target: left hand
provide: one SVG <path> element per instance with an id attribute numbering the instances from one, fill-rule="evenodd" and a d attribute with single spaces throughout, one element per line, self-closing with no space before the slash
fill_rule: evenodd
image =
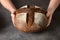
<path id="1" fill-rule="evenodd" d="M 52 18 L 53 13 L 49 12 L 47 12 L 46 15 L 48 19 L 48 22 L 47 27 L 50 25 Z"/>

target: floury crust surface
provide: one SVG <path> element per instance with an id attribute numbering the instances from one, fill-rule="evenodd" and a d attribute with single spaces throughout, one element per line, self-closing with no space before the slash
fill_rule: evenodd
<path id="1" fill-rule="evenodd" d="M 27 12 L 23 12 L 16 15 L 16 25 L 17 27 L 16 28 L 20 30 L 29 32 L 32 31 L 30 32 L 41 30 L 42 28 L 42 31 L 45 27 L 46 28 L 47 23 L 47 19 L 45 15 L 46 14 L 44 14 L 37 12 L 33 12 L 35 13 L 34 18 L 34 22 L 31 27 L 28 27 L 26 24 L 26 22 Z M 27 5 L 24 6 L 20 8 L 27 8 Z M 37 6 L 35 6 L 35 8 L 40 8 Z"/>

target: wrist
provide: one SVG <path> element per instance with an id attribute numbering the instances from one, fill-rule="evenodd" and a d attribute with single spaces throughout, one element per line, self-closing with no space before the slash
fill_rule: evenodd
<path id="1" fill-rule="evenodd" d="M 53 14 L 55 10 L 52 8 L 48 8 L 47 13 Z"/>

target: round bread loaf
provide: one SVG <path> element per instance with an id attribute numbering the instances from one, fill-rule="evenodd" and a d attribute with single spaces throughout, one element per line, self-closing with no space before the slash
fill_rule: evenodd
<path id="1" fill-rule="evenodd" d="M 47 18 L 45 14 L 46 14 L 46 11 L 41 8 L 37 6 L 31 5 L 26 5 L 24 6 L 23 6 L 17 10 L 15 12 L 15 27 L 19 30 L 26 32 L 36 32 L 41 31 L 47 28 L 46 24 L 47 26 Z"/>

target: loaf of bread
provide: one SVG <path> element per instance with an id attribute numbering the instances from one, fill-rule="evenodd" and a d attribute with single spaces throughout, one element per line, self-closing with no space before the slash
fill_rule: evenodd
<path id="1" fill-rule="evenodd" d="M 46 14 L 46 11 L 39 7 L 34 5 L 27 5 L 23 6 L 17 10 L 15 12 L 15 27 L 19 30 L 26 32 L 36 32 L 41 31 L 47 28 L 46 26 L 47 24 L 47 18 L 45 14 Z"/>

